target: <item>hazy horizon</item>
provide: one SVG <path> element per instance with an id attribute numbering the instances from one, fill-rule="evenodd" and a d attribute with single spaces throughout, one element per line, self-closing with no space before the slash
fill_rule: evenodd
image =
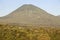
<path id="1" fill-rule="evenodd" d="M 32 4 L 46 11 L 51 14 L 56 16 L 59 15 L 60 15 L 60 0 L 39 0 L 41 1 L 37 0 L 33 0 L 35 1 L 29 0 L 0 0 L 0 16 L 4 16 L 10 13 L 15 10 L 19 7 L 23 5 L 24 4 Z"/>

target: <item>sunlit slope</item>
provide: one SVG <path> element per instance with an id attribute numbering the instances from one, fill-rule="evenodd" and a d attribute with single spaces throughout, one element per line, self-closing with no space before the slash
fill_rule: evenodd
<path id="1" fill-rule="evenodd" d="M 35 26 L 31 26 L 31 28 L 29 28 L 30 26 L 27 27 L 27 26 L 18 26 L 19 25 L 15 26 L 15 25 L 2 25 L 0 24 L 0 40 L 60 40 L 60 28 L 57 27 L 57 28 L 56 27 L 43 27 L 41 26 L 41 27 L 38 27 L 36 26 L 37 28 L 35 28 Z M 34 27 L 34 28 L 33 28 Z"/>
<path id="2" fill-rule="evenodd" d="M 7 24 L 5 23 L 10 24 L 12 23 L 13 25 L 14 23 L 17 24 L 30 25 L 35 25 L 35 26 L 39 25 L 43 25 L 52 26 L 50 25 L 54 26 L 58 25 L 59 27 L 60 23 L 59 20 L 60 22 L 60 20 L 54 16 L 50 14 L 49 15 L 46 11 L 42 10 L 42 9 L 30 4 L 26 4 L 22 6 L 17 9 L 8 15 L 0 18 L 0 23 L 4 23 Z"/>

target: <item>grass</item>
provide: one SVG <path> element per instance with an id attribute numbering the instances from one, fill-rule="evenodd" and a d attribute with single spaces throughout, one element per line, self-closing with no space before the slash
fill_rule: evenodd
<path id="1" fill-rule="evenodd" d="M 60 29 L 59 29 L 55 27 L 42 27 L 42 26 L 38 28 L 39 27 L 34 28 L 34 27 L 27 26 L 29 27 L 25 26 L 20 26 L 8 25 L 0 25 L 0 40 L 60 40 Z"/>

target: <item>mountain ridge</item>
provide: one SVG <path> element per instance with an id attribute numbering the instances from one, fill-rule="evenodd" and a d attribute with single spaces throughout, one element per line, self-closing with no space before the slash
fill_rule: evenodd
<path id="1" fill-rule="evenodd" d="M 13 23 L 23 24 L 24 26 L 24 24 L 29 25 L 50 25 L 48 26 L 55 25 L 53 26 L 57 25 L 60 25 L 60 22 L 56 22 L 60 20 L 59 19 L 52 15 L 43 10 L 42 9 L 30 4 L 31 5 L 27 4 L 29 5 L 26 4 L 22 6 L 17 9 L 8 15 L 1 18 L 0 19 L 0 23 L 8 23 L 6 24 Z"/>

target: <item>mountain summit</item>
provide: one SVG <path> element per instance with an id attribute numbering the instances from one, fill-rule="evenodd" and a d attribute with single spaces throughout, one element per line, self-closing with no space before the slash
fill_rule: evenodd
<path id="1" fill-rule="evenodd" d="M 0 19 L 0 23 L 11 24 L 18 24 L 23 25 L 21 24 L 26 25 L 33 25 L 34 26 L 45 25 L 49 26 L 54 25 L 55 26 L 56 25 L 60 25 L 60 22 L 56 22 L 60 20 L 59 19 L 52 15 L 43 10 L 42 9 L 35 6 L 31 4 L 26 4 L 24 5 L 23 5 L 8 15 L 1 18 Z"/>

